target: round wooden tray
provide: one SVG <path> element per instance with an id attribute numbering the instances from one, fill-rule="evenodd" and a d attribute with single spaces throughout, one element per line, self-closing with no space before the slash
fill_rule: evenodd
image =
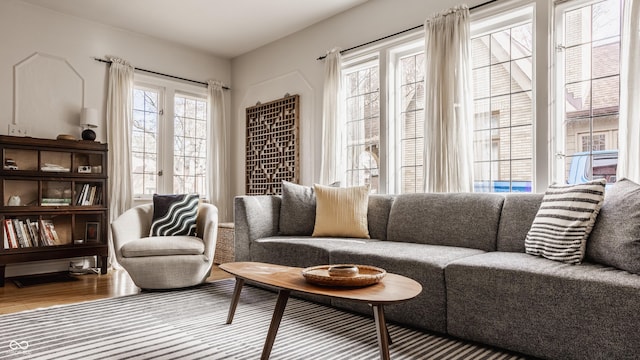
<path id="1" fill-rule="evenodd" d="M 378 283 L 386 274 L 385 270 L 377 267 L 366 265 L 354 265 L 358 267 L 358 275 L 348 277 L 340 276 L 330 276 L 328 270 L 330 266 L 341 265 L 351 265 L 353 264 L 335 264 L 333 265 L 323 265 L 306 268 L 302 270 L 302 274 L 306 281 L 313 284 L 325 286 L 354 287 L 359 287 L 372 285 Z"/>

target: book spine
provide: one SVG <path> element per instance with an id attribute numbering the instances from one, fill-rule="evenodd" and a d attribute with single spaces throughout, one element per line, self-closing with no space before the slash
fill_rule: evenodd
<path id="1" fill-rule="evenodd" d="M 27 218 L 25 222 L 26 222 L 26 226 L 31 237 L 32 245 L 32 246 L 36 247 L 40 246 L 38 244 L 38 235 L 37 231 L 34 231 L 34 223 L 32 223 L 30 219 Z"/>
<path id="2" fill-rule="evenodd" d="M 5 236 L 3 238 L 3 249 L 9 249 L 9 242 L 8 244 L 9 235 L 7 231 L 5 226 L 2 227 L 5 229 Z"/>
<path id="3" fill-rule="evenodd" d="M 76 202 L 76 206 L 80 206 L 83 205 L 86 194 L 87 193 L 89 184 L 86 184 L 86 183 L 82 185 L 82 188 Z"/>
<path id="4" fill-rule="evenodd" d="M 13 248 L 12 243 L 12 237 L 15 235 L 12 233 L 11 220 L 9 219 L 5 219 L 4 223 L 5 235 L 6 235 L 4 241 L 4 248 L 7 249 Z"/>
<path id="5" fill-rule="evenodd" d="M 26 247 L 25 242 L 24 236 L 23 236 L 21 227 L 18 219 L 13 219 L 13 227 L 15 232 L 17 236 L 18 243 L 20 248 L 22 248 Z"/>
<path id="6" fill-rule="evenodd" d="M 36 246 L 43 246 L 43 244 L 40 235 L 39 227 L 39 223 L 36 221 L 31 223 L 31 225 L 34 235 L 35 240 L 36 238 Z"/>
<path id="7" fill-rule="evenodd" d="M 49 237 L 51 240 L 51 245 L 55 245 L 59 244 L 59 239 L 53 223 L 47 223 L 47 229 L 49 236 Z"/>
<path id="8" fill-rule="evenodd" d="M 13 224 L 12 219 L 6 219 L 5 222 L 5 226 L 8 230 L 8 232 L 10 236 L 8 240 L 10 248 L 18 248 L 17 238 Z"/>
<path id="9" fill-rule="evenodd" d="M 41 219 L 40 221 L 39 219 L 40 238 L 42 245 L 45 246 L 51 245 L 52 242 L 48 234 L 45 222 Z"/>
<path id="10" fill-rule="evenodd" d="M 25 243 L 27 247 L 32 247 L 33 245 L 31 238 L 30 233 L 27 228 L 25 222 L 21 220 L 20 223 L 21 229 L 25 238 Z"/>
<path id="11" fill-rule="evenodd" d="M 88 205 L 94 205 L 94 202 L 96 190 L 96 186 L 92 186 L 91 189 L 88 202 Z"/>

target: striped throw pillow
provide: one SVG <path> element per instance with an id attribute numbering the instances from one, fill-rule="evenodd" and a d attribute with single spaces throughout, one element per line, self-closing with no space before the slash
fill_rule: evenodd
<path id="1" fill-rule="evenodd" d="M 199 200 L 199 195 L 195 194 L 163 195 L 154 194 L 153 198 L 154 210 L 151 228 L 150 232 L 150 236 L 176 236 L 181 235 L 192 236 L 196 236 L 196 223 Z"/>
<path id="2" fill-rule="evenodd" d="M 551 185 L 545 193 L 540 207 L 525 240 L 525 247 L 526 253 L 543 257 L 553 260 L 573 264 L 580 264 L 584 257 L 586 246 L 586 241 L 594 225 L 598 213 L 603 203 L 606 180 L 601 179 L 582 184 L 570 185 Z"/>

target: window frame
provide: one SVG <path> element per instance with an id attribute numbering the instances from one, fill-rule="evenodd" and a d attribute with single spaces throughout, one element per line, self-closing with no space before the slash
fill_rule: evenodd
<path id="1" fill-rule="evenodd" d="M 567 159 L 574 155 L 568 155 L 566 147 L 567 139 L 566 127 L 564 126 L 565 110 L 564 88 L 566 84 L 565 78 L 565 60 L 566 52 L 564 48 L 565 30 L 563 13 L 605 1 L 603 0 L 572 0 L 558 3 L 551 9 L 553 16 L 552 26 L 554 30 L 552 62 L 554 69 L 550 82 L 553 93 L 554 106 L 552 108 L 551 126 L 553 133 L 553 139 L 552 144 L 554 159 L 550 161 L 550 177 L 554 183 L 565 183 L 571 166 L 567 164 Z M 606 144 L 615 143 L 617 152 L 619 148 L 617 137 L 619 129 L 619 125 L 617 129 L 607 129 Z M 590 113 L 589 135 L 593 136 L 602 132 L 593 128 L 593 117 Z M 576 133 L 576 150 L 581 149 L 579 142 L 584 134 Z M 621 0 L 620 18 L 621 26 L 624 16 L 623 9 L 625 0 Z M 592 73 L 588 80 L 593 81 Z M 622 28 L 618 36 L 622 37 Z M 593 168 L 592 160 L 589 168 Z M 590 107 L 590 111 L 594 108 Z M 577 151 L 573 154 L 581 152 Z"/>

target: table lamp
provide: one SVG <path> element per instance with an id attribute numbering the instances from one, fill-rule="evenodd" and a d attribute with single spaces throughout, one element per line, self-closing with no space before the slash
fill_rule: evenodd
<path id="1" fill-rule="evenodd" d="M 82 132 L 82 140 L 88 140 L 93 141 L 96 139 L 96 135 L 92 128 L 98 128 L 98 113 L 97 109 L 93 108 L 83 108 L 81 112 L 80 121 L 80 126 L 84 129 Z"/>

